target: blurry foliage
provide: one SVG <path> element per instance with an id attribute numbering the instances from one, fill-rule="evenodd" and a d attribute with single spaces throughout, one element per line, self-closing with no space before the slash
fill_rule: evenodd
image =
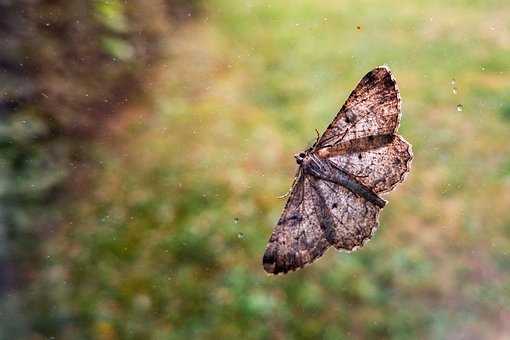
<path id="1" fill-rule="evenodd" d="M 92 23 L 66 53 L 54 52 L 52 47 L 67 36 L 57 29 L 49 40 L 33 44 L 56 58 L 35 68 L 41 79 L 26 88 L 43 83 L 44 92 L 33 105 L 9 104 L 9 113 L 18 108 L 22 114 L 10 115 L 0 130 L 11 158 L 1 164 L 10 174 L 1 185 L 3 192 L 24 187 L 23 198 L 31 194 L 31 182 L 42 187 L 45 194 L 65 179 L 72 188 L 56 206 L 35 201 L 34 206 L 62 216 L 35 260 L 44 261 L 44 269 L 23 296 L 33 312 L 28 315 L 33 337 L 116 339 L 246 338 L 251 339 L 449 338 L 504 338 L 508 336 L 510 268 L 510 220 L 508 216 L 510 167 L 509 125 L 501 115 L 509 85 L 502 71 L 509 66 L 506 14 L 510 9 L 494 1 L 416 2 L 405 4 L 392 0 L 383 7 L 376 1 L 342 4 L 303 1 L 261 1 L 239 2 L 220 0 L 207 3 L 196 20 L 159 32 L 158 14 L 174 12 L 177 19 L 187 17 L 189 2 L 175 2 L 177 8 L 158 2 L 93 1 L 84 12 L 64 9 L 81 4 L 51 2 L 54 20 L 67 20 L 77 13 L 87 13 Z M 324 129 L 358 79 L 371 68 L 385 62 L 391 65 L 401 87 L 404 109 L 401 132 L 414 145 L 415 159 L 409 180 L 388 197 L 390 203 L 383 213 L 380 230 L 363 250 L 349 255 L 332 251 L 314 265 L 286 276 L 270 277 L 263 272 L 259 258 L 284 202 L 276 197 L 287 192 L 295 166 L 291 155 L 315 139 L 314 128 Z M 9 184 L 15 164 L 34 171 L 33 176 L 20 170 L 20 185 Z M 36 150 L 29 159 L 38 159 L 33 167 L 13 159 L 28 152 L 24 144 Z M 86 69 L 72 66 L 72 55 L 84 49 Z M 40 148 L 40 140 L 50 140 L 58 152 Z M 96 144 L 82 137 L 96 135 Z M 87 182 L 80 179 L 81 172 L 87 173 Z"/>
<path id="2" fill-rule="evenodd" d="M 26 284 L 39 277 L 39 270 L 49 258 L 45 255 L 40 243 L 57 233 L 69 201 L 77 198 L 88 184 L 88 177 L 96 166 L 88 150 L 99 135 L 105 135 L 108 122 L 118 116 L 121 107 L 126 106 L 132 97 L 136 101 L 144 101 L 145 80 L 166 53 L 166 37 L 169 32 L 171 19 L 166 14 L 173 1 L 76 1 L 24 0 L 20 1 L 1 1 L 0 6 L 0 38 L 3 47 L 0 56 L 0 246 L 0 292 L 3 302 L 0 306 L 0 338 L 26 338 L 30 328 L 46 333 L 53 333 L 58 324 L 71 316 L 45 318 L 44 307 L 49 312 L 54 302 L 46 300 L 45 294 L 35 297 L 31 305 Z M 20 299 L 15 289 L 21 289 L 25 296 Z"/>

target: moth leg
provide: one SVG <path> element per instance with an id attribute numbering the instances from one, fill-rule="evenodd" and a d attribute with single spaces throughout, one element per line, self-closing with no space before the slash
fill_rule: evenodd
<path id="1" fill-rule="evenodd" d="M 301 173 L 301 167 L 300 167 L 294 178 L 293 182 L 290 188 L 285 194 L 276 197 L 279 199 L 283 199 L 289 196 L 293 190 L 296 184 L 297 179 L 300 177 Z"/>

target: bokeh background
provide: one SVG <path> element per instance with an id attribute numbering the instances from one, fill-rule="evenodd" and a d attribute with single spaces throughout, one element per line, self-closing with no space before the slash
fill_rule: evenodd
<path id="1" fill-rule="evenodd" d="M 510 329 L 510 3 L 502 0 L 360 1 L 94 0 L 1 0 L 0 13 L 0 339 L 509 339 Z M 400 131 L 413 145 L 415 157 L 409 179 L 388 196 L 378 233 L 363 250 L 352 254 L 330 252 L 312 266 L 286 276 L 270 277 L 262 270 L 261 257 L 268 238 L 285 202 L 277 197 L 288 191 L 296 167 L 292 156 L 315 140 L 315 128 L 323 131 L 362 75 L 381 63 L 390 65 L 400 85 L 404 112 Z"/>

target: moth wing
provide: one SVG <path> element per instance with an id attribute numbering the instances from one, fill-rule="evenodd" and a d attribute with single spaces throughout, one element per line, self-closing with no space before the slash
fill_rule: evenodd
<path id="1" fill-rule="evenodd" d="M 410 164 L 413 156 L 412 152 L 411 145 L 398 135 L 384 135 L 371 138 L 354 140 L 342 144 L 342 147 L 346 146 L 343 151 L 327 158 L 339 168 L 353 176 L 359 182 L 374 192 L 378 194 L 390 191 L 399 183 L 404 181 L 406 175 L 410 170 Z"/>
<path id="2" fill-rule="evenodd" d="M 351 251 L 363 246 L 373 235 L 378 227 L 378 218 L 381 208 L 375 204 L 360 196 L 340 185 L 329 181 L 314 178 L 311 184 L 316 194 L 317 204 L 322 207 L 320 216 L 319 217 L 322 221 L 322 225 L 324 236 L 328 242 L 336 248 Z"/>
<path id="3" fill-rule="evenodd" d="M 361 183 L 376 193 L 382 193 L 390 191 L 399 183 L 403 181 L 405 176 L 410 171 L 410 163 L 413 157 L 411 146 L 401 136 L 396 135 L 401 115 L 401 104 L 399 90 L 395 80 L 389 68 L 384 65 L 373 70 L 363 77 L 338 114 L 318 142 L 315 148 L 320 153 L 322 148 L 328 148 L 332 149 L 334 156 L 328 158 L 340 168 L 353 176 Z"/>
<path id="4" fill-rule="evenodd" d="M 360 81 L 338 113 L 321 137 L 316 145 L 315 149 L 336 145 L 338 143 L 369 136 L 392 134 L 396 132 L 400 121 L 401 103 L 399 90 L 391 71 L 387 66 L 380 66 L 367 73 Z"/>
<path id="5" fill-rule="evenodd" d="M 301 268 L 306 265 L 321 257 L 330 245 L 325 238 L 320 225 L 319 214 L 315 205 L 317 201 L 316 193 L 311 186 L 312 177 L 304 175 L 300 172 L 293 187 L 283 212 L 269 239 L 263 258 L 263 264 L 265 271 L 272 274 L 285 273 Z"/>

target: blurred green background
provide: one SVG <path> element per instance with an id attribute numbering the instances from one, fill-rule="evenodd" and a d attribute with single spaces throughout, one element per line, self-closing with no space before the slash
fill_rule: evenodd
<path id="1" fill-rule="evenodd" d="M 3 0 L 0 9 L 0 339 L 510 339 L 510 89 L 510 3 L 501 0 L 407 1 L 254 1 L 115 0 Z M 415 157 L 409 179 L 386 197 L 390 203 L 381 215 L 381 228 L 364 250 L 350 254 L 331 251 L 311 267 L 283 276 L 266 276 L 260 258 L 285 201 L 277 197 L 288 191 L 296 167 L 292 156 L 315 140 L 315 128 L 323 131 L 362 75 L 380 64 L 390 65 L 400 86 L 404 110 L 400 133 L 413 144 Z"/>

